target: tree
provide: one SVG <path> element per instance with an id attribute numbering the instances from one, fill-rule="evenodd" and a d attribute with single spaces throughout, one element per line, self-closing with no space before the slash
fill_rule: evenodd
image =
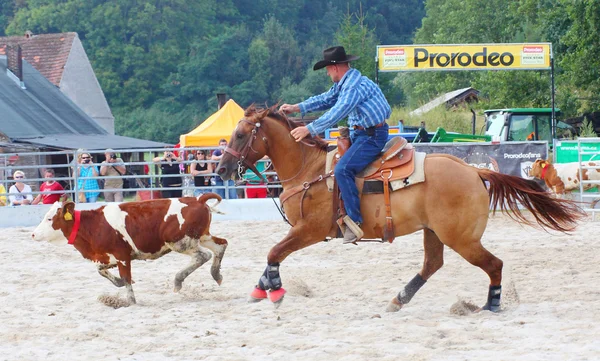
<path id="1" fill-rule="evenodd" d="M 377 39 L 373 30 L 370 29 L 364 24 L 365 16 L 360 12 L 353 14 L 346 14 L 335 36 L 336 41 L 339 45 L 343 46 L 348 54 L 360 56 L 360 59 L 352 62 L 353 67 L 359 70 L 364 75 L 374 80 L 375 72 L 375 57 L 376 47 L 378 43 Z"/>
<path id="2" fill-rule="evenodd" d="M 569 80 L 571 84 L 580 89 L 579 96 L 581 100 L 580 111 L 583 112 L 597 109 L 600 102 L 600 61 L 600 41 L 598 35 L 600 31 L 600 0 L 579 1 L 573 2 L 564 0 L 564 4 L 572 24 L 566 34 L 561 40 L 568 50 L 559 64 L 566 70 L 565 78 Z"/>

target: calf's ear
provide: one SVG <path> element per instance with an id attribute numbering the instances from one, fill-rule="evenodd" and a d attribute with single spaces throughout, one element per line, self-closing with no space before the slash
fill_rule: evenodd
<path id="1" fill-rule="evenodd" d="M 66 221 L 70 221 L 73 220 L 73 217 L 75 205 L 72 201 L 68 201 L 62 204 L 62 211 L 63 217 Z"/>

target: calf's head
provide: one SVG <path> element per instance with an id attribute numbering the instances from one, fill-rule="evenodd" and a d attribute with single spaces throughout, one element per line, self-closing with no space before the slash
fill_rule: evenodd
<path id="1" fill-rule="evenodd" d="M 74 222 L 74 210 L 75 204 L 72 202 L 66 202 L 63 204 L 55 202 L 40 223 L 35 229 L 32 235 L 33 240 L 38 241 L 47 241 L 54 244 L 66 244 L 68 241 L 68 232 L 72 229 Z"/>
<path id="2" fill-rule="evenodd" d="M 529 175 L 530 177 L 541 178 L 544 169 L 548 167 L 551 163 L 546 160 L 541 159 L 537 159 L 532 165 L 531 170 L 530 168 Z"/>

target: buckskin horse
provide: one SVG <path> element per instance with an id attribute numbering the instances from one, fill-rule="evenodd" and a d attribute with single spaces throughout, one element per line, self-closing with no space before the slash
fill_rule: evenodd
<path id="1" fill-rule="evenodd" d="M 525 224 L 566 233 L 574 229 L 577 222 L 586 215 L 576 203 L 551 197 L 541 186 L 530 180 L 470 166 L 458 158 L 444 154 L 428 154 L 424 161 L 425 181 L 391 193 L 391 208 L 394 236 L 406 235 L 419 230 L 424 230 L 424 262 L 421 270 L 388 305 L 386 311 L 393 312 L 400 310 L 443 264 L 444 245 L 454 250 L 470 263 L 482 269 L 490 278 L 487 302 L 481 309 L 496 312 L 500 310 L 501 285 L 503 262 L 483 247 L 481 241 L 491 211 L 508 211 L 510 217 Z M 217 169 L 217 174 L 223 179 L 237 178 L 248 169 L 258 172 L 253 164 L 265 155 L 271 159 L 284 190 L 280 197 L 285 213 L 292 227 L 284 238 L 270 250 L 267 259 L 267 267 L 249 297 L 254 302 L 269 298 L 278 308 L 285 294 L 279 272 L 280 263 L 291 253 L 337 235 L 333 195 L 322 180 L 332 175 L 325 173 L 327 143 L 318 137 L 297 142 L 290 135 L 291 129 L 300 126 L 272 108 L 260 110 L 251 105 L 237 125 Z M 384 238 L 386 219 L 384 197 L 380 194 L 362 194 L 361 209 L 364 219 L 362 226 L 366 239 Z M 519 210 L 519 203 L 531 213 L 535 222 Z"/>

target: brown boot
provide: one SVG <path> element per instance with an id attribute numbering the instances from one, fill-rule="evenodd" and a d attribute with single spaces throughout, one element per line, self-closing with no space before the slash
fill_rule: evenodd
<path id="1" fill-rule="evenodd" d="M 364 233 L 360 227 L 360 225 L 355 223 L 350 217 L 346 215 L 343 219 L 346 226 L 345 228 L 344 235 L 343 244 L 354 243 L 360 240 L 364 235 Z"/>

